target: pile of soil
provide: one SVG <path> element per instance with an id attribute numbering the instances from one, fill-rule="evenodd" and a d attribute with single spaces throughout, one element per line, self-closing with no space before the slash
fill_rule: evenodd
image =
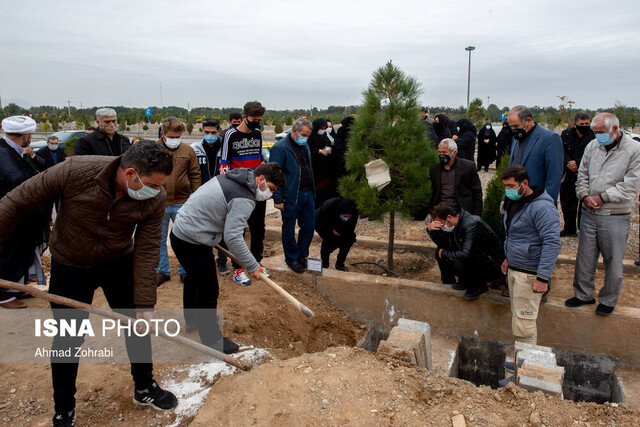
<path id="1" fill-rule="evenodd" d="M 475 386 L 463 380 L 446 377 L 418 368 L 405 365 L 397 360 L 355 348 L 331 348 L 321 353 L 308 354 L 283 361 L 273 361 L 241 374 L 222 377 L 216 382 L 193 424 L 197 426 L 222 425 L 418 425 L 451 426 L 453 416 L 463 415 L 468 426 L 479 425 L 624 425 L 640 425 L 640 414 L 632 410 L 625 404 L 616 405 L 570 402 L 547 396 L 539 392 L 530 393 L 513 385 L 501 390 Z"/>

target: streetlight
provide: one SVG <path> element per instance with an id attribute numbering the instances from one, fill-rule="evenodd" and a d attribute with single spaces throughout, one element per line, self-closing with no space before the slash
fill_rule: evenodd
<path id="1" fill-rule="evenodd" d="M 467 101 L 467 109 L 469 109 L 470 99 L 470 71 L 471 55 L 471 51 L 475 50 L 475 46 L 469 46 L 464 49 L 469 52 L 468 72 L 468 82 Z"/>

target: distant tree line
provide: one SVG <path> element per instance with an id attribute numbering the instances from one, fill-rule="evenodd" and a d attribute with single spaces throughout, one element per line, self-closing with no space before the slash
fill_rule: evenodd
<path id="1" fill-rule="evenodd" d="M 145 112 L 146 108 L 118 106 L 109 106 L 118 113 L 119 129 L 123 131 L 135 124 L 159 124 L 166 116 L 177 116 L 185 122 L 188 130 L 199 129 L 198 125 L 204 118 L 211 117 L 218 118 L 223 125 L 227 124 L 228 114 L 235 111 L 242 112 L 242 107 L 226 107 L 222 108 L 196 107 L 189 110 L 181 107 L 171 106 L 161 108 L 152 106 L 152 116 L 147 119 Z M 623 105 L 618 103 L 612 107 L 594 110 L 574 108 L 574 103 L 565 96 L 558 96 L 559 105 L 546 107 L 528 106 L 532 113 L 535 121 L 546 124 L 551 128 L 572 124 L 574 115 L 579 112 L 586 112 L 593 116 L 599 112 L 612 112 L 620 119 L 622 127 L 637 126 L 640 119 L 640 109 Z M 95 112 L 99 107 L 83 108 L 70 107 L 40 106 L 25 109 L 14 103 L 10 103 L 0 111 L 0 119 L 14 115 L 29 115 L 37 122 L 43 124 L 41 129 L 57 131 L 63 123 L 75 122 L 78 128 L 94 126 Z M 276 126 L 278 130 L 293 123 L 295 119 L 305 114 L 310 121 L 320 117 L 330 119 L 337 125 L 345 116 L 356 115 L 358 106 L 333 106 L 323 109 L 315 107 L 304 109 L 268 110 L 263 119 L 263 124 Z M 499 107 L 494 103 L 484 108 L 481 98 L 476 98 L 471 103 L 468 110 L 463 105 L 456 108 L 439 106 L 427 106 L 430 118 L 442 113 L 455 120 L 467 117 L 479 127 L 484 121 L 499 122 L 501 113 L 510 110 L 509 106 Z"/>

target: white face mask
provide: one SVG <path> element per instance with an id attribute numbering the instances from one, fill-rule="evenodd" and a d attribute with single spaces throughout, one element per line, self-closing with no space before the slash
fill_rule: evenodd
<path id="1" fill-rule="evenodd" d="M 58 148 L 58 144 L 48 144 L 48 148 L 53 151 L 57 150 Z"/>
<path id="2" fill-rule="evenodd" d="M 179 145 L 181 141 L 181 139 L 180 137 L 176 138 L 171 138 L 165 137 L 165 145 L 170 149 L 176 149 Z"/>
<path id="3" fill-rule="evenodd" d="M 272 197 L 272 193 L 268 186 L 266 186 L 266 190 L 261 190 L 259 186 L 258 186 L 256 190 L 256 195 L 255 197 L 256 201 L 265 201 L 271 198 Z"/>
<path id="4" fill-rule="evenodd" d="M 491 129 L 491 126 L 487 125 L 488 126 L 485 126 L 487 130 Z"/>
<path id="5" fill-rule="evenodd" d="M 318 135 L 324 135 L 326 131 L 327 130 L 321 129 L 323 130 L 318 130 Z"/>
<path id="6" fill-rule="evenodd" d="M 445 232 L 452 232 L 455 228 L 455 226 L 454 225 L 448 226 L 446 222 L 445 223 L 441 228 L 442 231 Z"/>

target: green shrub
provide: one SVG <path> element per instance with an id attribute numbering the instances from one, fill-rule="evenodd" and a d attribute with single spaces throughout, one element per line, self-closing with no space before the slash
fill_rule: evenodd
<path id="1" fill-rule="evenodd" d="M 279 123 L 275 125 L 274 133 L 278 134 L 283 132 L 283 126 Z"/>
<path id="2" fill-rule="evenodd" d="M 65 144 L 65 154 L 68 158 L 69 157 L 73 156 L 76 143 L 77 143 L 78 139 L 77 137 L 71 137 Z"/>
<path id="3" fill-rule="evenodd" d="M 500 161 L 500 165 L 496 171 L 496 176 L 492 178 L 487 187 L 486 194 L 483 205 L 482 220 L 488 224 L 496 234 L 500 241 L 504 241 L 505 237 L 505 232 L 503 222 L 503 217 L 500 211 L 500 205 L 504 197 L 504 186 L 499 176 L 507 167 L 509 162 L 509 154 L 504 154 Z"/>

